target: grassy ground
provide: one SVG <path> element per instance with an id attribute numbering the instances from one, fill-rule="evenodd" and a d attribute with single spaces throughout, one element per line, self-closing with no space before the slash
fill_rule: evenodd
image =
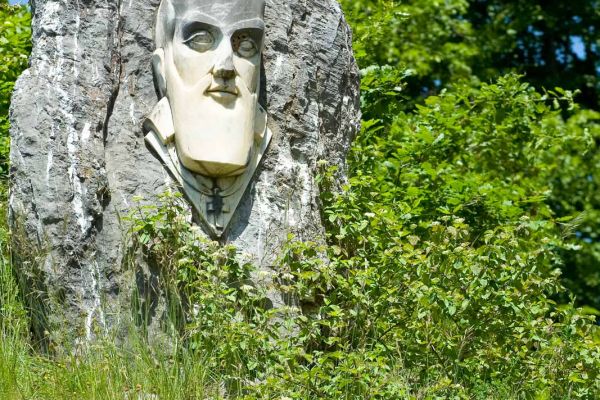
<path id="1" fill-rule="evenodd" d="M 181 347 L 175 342 L 172 351 L 160 352 L 144 344 L 134 330 L 130 334 L 128 347 L 120 346 L 108 337 L 57 358 L 49 358 L 33 351 L 29 338 L 27 316 L 21 302 L 10 264 L 4 256 L 0 268 L 0 399 L 6 400 L 21 399 L 143 399 L 188 399 L 219 398 L 219 387 L 209 372 L 203 369 L 202 357 L 189 353 L 182 353 Z"/>

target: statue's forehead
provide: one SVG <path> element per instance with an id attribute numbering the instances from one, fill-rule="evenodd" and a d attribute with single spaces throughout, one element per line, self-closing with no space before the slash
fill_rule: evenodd
<path id="1" fill-rule="evenodd" d="M 251 19 L 263 19 L 264 13 L 264 0 L 171 0 L 178 18 L 192 17 L 195 13 L 205 15 L 225 25 Z"/>

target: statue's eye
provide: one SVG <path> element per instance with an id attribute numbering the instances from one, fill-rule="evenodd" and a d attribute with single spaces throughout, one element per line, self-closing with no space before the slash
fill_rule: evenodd
<path id="1" fill-rule="evenodd" d="M 194 50 L 199 52 L 203 52 L 209 50 L 213 47 L 214 42 L 214 38 L 212 34 L 207 30 L 201 30 L 193 33 L 184 43 L 189 47 Z"/>
<path id="2" fill-rule="evenodd" d="M 246 34 L 236 34 L 232 39 L 232 46 L 235 52 L 237 52 L 240 56 L 245 58 L 249 58 L 257 54 L 258 50 L 255 41 Z"/>

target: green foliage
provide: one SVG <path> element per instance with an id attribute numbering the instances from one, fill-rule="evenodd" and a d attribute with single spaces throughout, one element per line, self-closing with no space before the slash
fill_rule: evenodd
<path id="1" fill-rule="evenodd" d="M 599 84 L 600 50 L 597 41 L 597 33 L 600 28 L 599 4 L 597 0 L 552 3 L 536 0 L 447 0 L 443 1 L 431 0 L 341 0 L 354 32 L 354 48 L 361 67 L 389 65 L 409 68 L 413 75 L 407 81 L 407 91 L 411 99 L 424 98 L 457 81 L 466 80 L 474 83 L 487 82 L 509 72 L 524 74 L 537 89 L 561 87 L 580 92 L 578 100 L 588 108 L 599 110 Z"/>
<path id="2" fill-rule="evenodd" d="M 564 110 L 538 129 L 554 130 L 554 124 L 567 133 L 565 139 L 584 136 L 591 145 L 583 149 L 579 141 L 565 140 L 538 173 L 528 179 L 546 180 L 548 193 L 546 203 L 556 218 L 577 217 L 570 232 L 569 246 L 562 249 L 564 283 L 576 297 L 577 304 L 586 306 L 591 313 L 600 310 L 600 254 L 598 241 L 600 200 L 598 196 L 599 136 L 598 102 L 600 59 L 595 33 L 600 29 L 597 1 L 557 2 L 550 5 L 536 1 L 454 0 L 449 1 L 409 0 L 397 2 L 378 0 L 342 1 L 353 29 L 358 62 L 363 69 L 363 111 L 366 121 L 374 120 L 389 124 L 401 111 L 411 113 L 431 96 L 446 90 L 456 92 L 455 86 L 477 91 L 481 82 L 488 82 L 509 71 L 517 71 L 540 92 L 554 93 L 563 99 L 557 103 Z M 580 109 L 567 98 L 573 97 L 589 109 Z M 493 155 L 502 167 L 504 154 Z M 568 301 L 568 295 L 559 296 L 562 302 Z M 531 171 L 521 170 L 518 178 Z M 565 92 L 555 86 L 573 90 Z M 370 129 L 368 135 L 379 135 Z M 384 129 L 379 122 L 377 129 Z M 574 46 L 579 41 L 579 50 Z"/>
<path id="3" fill-rule="evenodd" d="M 577 101 L 589 108 L 600 110 L 599 94 L 600 90 L 600 49 L 597 42 L 600 25 L 600 2 L 595 0 L 564 2 L 551 2 L 536 0 L 479 0 L 472 1 L 466 16 L 477 33 L 477 46 L 480 50 L 480 57 L 473 65 L 473 72 L 483 80 L 492 79 L 500 73 L 514 71 L 526 74 L 528 81 L 539 87 L 552 88 L 556 86 L 581 91 Z"/>
<path id="4" fill-rule="evenodd" d="M 414 102 L 438 91 L 442 85 L 461 79 L 477 79 L 471 75 L 471 63 L 478 56 L 479 51 L 475 44 L 475 35 L 469 21 L 463 17 L 469 8 L 469 2 L 465 0 L 433 1 L 427 0 L 396 1 L 388 0 L 362 0 L 358 1 L 342 0 L 341 3 L 347 15 L 354 34 L 353 46 L 358 63 L 361 68 L 373 66 L 388 66 L 402 71 L 407 68 L 409 77 L 405 83 L 408 102 L 401 107 L 410 108 Z"/>
<path id="5" fill-rule="evenodd" d="M 471 393 L 479 386 L 477 380 L 507 384 L 510 393 L 547 393 L 550 398 L 568 397 L 581 390 L 581 396 L 591 396 L 594 390 L 584 384 L 576 390 L 569 380 L 578 380 L 577 371 L 599 370 L 598 348 L 591 341 L 592 322 L 569 308 L 559 309 L 550 298 L 561 291 L 556 269 L 561 249 L 569 246 L 564 240 L 566 220 L 556 219 L 546 201 L 551 192 L 551 181 L 563 172 L 563 152 L 566 148 L 584 155 L 590 141 L 586 131 L 564 122 L 548 95 L 543 96 L 510 75 L 493 85 L 483 85 L 479 88 L 462 85 L 429 100 L 414 113 L 391 116 L 385 122 L 367 121 L 350 158 L 353 176 L 345 193 L 331 198 L 332 204 L 327 210 L 332 238 L 340 253 L 368 277 L 358 281 L 372 283 L 371 291 L 382 290 L 384 321 L 391 325 L 382 329 L 393 343 L 401 343 L 403 360 L 407 367 L 416 367 L 426 379 L 447 379 Z M 594 354 L 583 369 L 577 365 L 590 351 Z M 395 289 L 395 304 L 384 288 Z M 586 377 L 591 383 L 597 379 L 595 375 Z M 377 315 L 374 309 L 367 315 Z M 511 387 L 517 381 L 521 387 Z"/>
<path id="6" fill-rule="evenodd" d="M 0 5 L 0 174 L 5 180 L 8 172 L 9 139 L 8 132 L 9 125 L 8 120 L 8 112 L 11 95 L 16 79 L 27 66 L 28 58 L 31 49 L 30 38 L 31 34 L 30 23 L 30 14 L 26 7 L 16 7 L 8 6 L 4 0 Z"/>
<path id="7" fill-rule="evenodd" d="M 570 245 L 563 250 L 562 255 L 564 262 L 562 269 L 564 282 L 572 294 L 576 296 L 578 303 L 586 306 L 589 312 L 598 314 L 600 307 L 600 243 L 598 235 L 600 231 L 600 177 L 597 173 L 600 169 L 600 153 L 598 147 L 600 140 L 600 113 L 589 110 L 582 110 L 577 112 L 566 121 L 566 130 L 585 135 L 592 141 L 587 151 L 581 151 L 567 143 L 557 155 L 557 159 L 561 160 L 561 166 L 551 183 L 552 193 L 548 201 L 557 217 L 575 216 L 574 227 L 568 241 Z"/>
<path id="8" fill-rule="evenodd" d="M 275 331 L 277 324 L 271 324 L 275 311 L 267 311 L 265 306 L 268 301 L 264 290 L 254 286 L 250 280 L 251 264 L 240 262 L 235 258 L 235 249 L 207 240 L 199 228 L 191 225 L 185 216 L 187 208 L 181 196 L 167 193 L 162 197 L 162 206 L 140 206 L 134 215 L 129 217 L 132 222 L 132 248 L 140 249 L 150 264 L 159 266 L 161 273 L 161 286 L 164 292 L 170 293 L 171 307 L 175 312 L 170 313 L 171 325 L 181 327 L 181 320 L 188 322 L 181 332 L 190 345 L 186 348 L 191 354 L 200 355 L 205 358 L 204 367 L 211 371 L 214 378 L 225 384 L 229 393 L 239 393 L 244 383 L 257 378 L 259 371 L 265 371 L 269 365 L 264 356 L 270 347 L 269 338 L 276 338 Z"/>

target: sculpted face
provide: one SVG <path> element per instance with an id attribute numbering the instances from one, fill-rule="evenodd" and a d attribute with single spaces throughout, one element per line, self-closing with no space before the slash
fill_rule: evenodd
<path id="1" fill-rule="evenodd" d="M 256 116 L 258 112 L 258 97 L 261 55 L 264 35 L 264 0 L 163 0 L 157 19 L 156 41 L 159 48 L 154 54 L 153 65 L 161 95 L 166 95 L 172 111 L 176 145 L 179 158 L 184 166 L 195 173 L 211 177 L 235 176 L 243 173 L 251 156 L 254 142 Z"/>

